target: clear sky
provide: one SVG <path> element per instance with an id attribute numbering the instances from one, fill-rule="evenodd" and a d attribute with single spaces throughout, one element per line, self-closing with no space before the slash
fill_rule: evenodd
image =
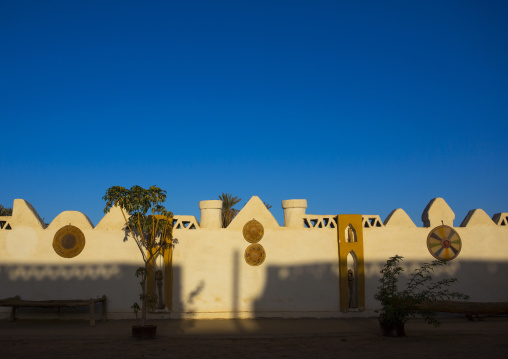
<path id="1" fill-rule="evenodd" d="M 176 214 L 200 216 L 198 201 L 217 198 L 224 191 L 242 198 L 241 207 L 253 194 L 272 205 L 273 216 L 283 225 L 281 200 L 306 198 L 310 214 L 354 213 L 388 215 L 394 208 L 403 208 L 420 227 L 422 210 L 432 198 L 443 197 L 455 212 L 457 227 L 470 209 L 482 208 L 490 215 L 508 211 L 508 1 L 246 1 L 90 1 L 48 1 L 0 0 L 0 204 L 10 207 L 16 197 L 29 201 L 47 222 L 66 209 L 84 212 L 96 226 L 103 215 L 103 196 L 109 186 L 156 185 L 168 191 L 167 207 Z"/>

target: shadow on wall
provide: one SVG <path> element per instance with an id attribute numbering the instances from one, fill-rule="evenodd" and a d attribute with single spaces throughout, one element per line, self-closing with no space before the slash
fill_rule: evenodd
<path id="1" fill-rule="evenodd" d="M 138 279 L 134 274 L 138 266 L 109 264 L 83 264 L 79 265 L 6 265 L 0 266 L 1 299 L 18 295 L 27 300 L 80 299 L 101 297 L 104 293 L 108 298 L 108 312 L 118 312 L 131 313 L 130 306 L 139 299 L 140 288 Z M 254 268 L 259 271 L 265 285 L 260 296 L 252 300 L 247 306 L 255 317 L 281 317 L 280 313 L 331 312 L 337 313 L 340 309 L 339 304 L 339 280 L 337 263 L 317 263 L 312 264 L 289 266 L 261 266 Z M 493 302 L 508 302 L 508 261 L 467 261 L 453 260 L 447 266 L 438 269 L 433 277 L 438 280 L 445 278 L 456 277 L 459 281 L 450 289 L 470 295 L 472 301 Z M 214 289 L 207 281 L 205 276 L 190 293 L 184 295 L 181 289 L 182 267 L 174 266 L 173 271 L 174 280 L 173 291 L 173 311 L 177 312 L 199 310 L 195 304 L 196 297 Z M 379 273 L 385 262 L 365 262 L 366 283 L 365 294 L 367 310 L 377 309 L 379 305 L 373 298 L 378 286 Z M 245 288 L 246 283 L 242 283 L 242 266 L 248 265 L 240 260 L 237 264 L 241 270 L 230 272 L 233 299 L 229 311 L 233 314 L 245 309 L 240 308 L 239 303 L 245 303 L 246 297 L 241 288 Z M 402 265 L 404 270 L 401 280 L 420 266 L 421 262 L 403 261 Z M 21 308 L 20 313 L 46 312 L 42 308 Z M 6 316 L 10 308 L 0 308 Z M 213 272 L 206 275 L 213 276 Z M 86 312 L 86 308 L 80 309 Z M 78 308 L 72 310 L 77 312 Z"/>
<path id="2" fill-rule="evenodd" d="M 252 306 L 254 312 L 259 313 L 265 312 L 296 311 L 300 312 L 311 311 L 334 311 L 338 310 L 339 302 L 339 282 L 338 269 L 337 264 L 314 264 L 295 266 L 267 266 L 265 270 L 266 276 L 266 284 L 262 296 L 255 300 Z"/>
<path id="3" fill-rule="evenodd" d="M 340 310 L 338 263 L 320 263 L 290 266 L 261 266 L 254 268 L 260 271 L 260 277 L 265 284 L 261 294 L 257 298 L 249 299 L 249 294 L 241 291 L 247 286 L 241 274 L 246 263 L 241 260 L 234 264 L 239 266 L 230 272 L 231 288 L 231 307 L 225 309 L 235 317 L 239 317 L 242 311 L 249 310 L 254 317 L 269 317 L 294 316 L 313 316 L 312 312 L 321 312 L 320 316 L 335 316 Z M 493 262 L 481 261 L 462 261 L 454 260 L 434 272 L 433 279 L 437 280 L 454 277 L 458 279 L 458 283 L 453 284 L 449 289 L 470 295 L 471 301 L 492 302 L 508 302 L 508 262 L 500 261 Z M 196 296 L 213 297 L 216 289 L 205 279 L 214 273 L 203 273 L 203 279 L 189 293 L 183 293 L 181 288 L 182 268 L 175 266 L 173 270 L 174 279 L 173 294 L 173 312 L 178 313 L 197 314 L 202 311 L 210 311 L 209 307 L 203 310 L 195 300 Z M 373 299 L 379 284 L 380 272 L 385 262 L 367 262 L 365 264 L 365 309 L 371 311 L 379 308 L 379 303 Z M 400 278 L 400 286 L 404 285 L 408 275 L 421 266 L 424 262 L 403 261 L 401 266 L 405 269 Z M 355 316 L 354 311 L 344 315 Z"/>
<path id="4" fill-rule="evenodd" d="M 337 265 L 332 263 L 296 266 L 270 266 L 266 268 L 266 284 L 262 295 L 251 304 L 256 317 L 271 316 L 269 312 L 336 312 L 340 311 L 339 294 L 339 281 Z M 494 302 L 498 301 L 508 302 L 508 262 L 462 261 L 456 261 L 436 270 L 432 278 L 436 280 L 454 277 L 458 279 L 458 283 L 453 284 L 450 289 L 470 295 L 472 301 Z M 365 289 L 366 310 L 378 309 L 379 303 L 373 299 L 377 289 L 380 272 L 385 262 L 366 262 L 365 267 L 366 280 Z M 400 286 L 405 285 L 405 278 L 424 263 L 406 261 L 402 263 L 404 271 L 400 279 Z"/>
<path id="5" fill-rule="evenodd" d="M 6 265 L 0 266 L 0 284 L 2 282 L 1 299 L 18 295 L 24 300 L 49 300 L 97 298 L 103 295 L 107 296 L 108 312 L 131 312 L 130 307 L 134 302 L 139 300 L 140 287 L 138 278 L 135 277 L 135 272 L 138 266 L 111 264 L 75 264 L 73 265 Z M 20 308 L 18 313 L 29 312 L 48 312 L 48 310 L 37 308 Z M 80 312 L 80 308 L 70 308 L 74 312 Z M 3 307 L 0 311 L 10 311 L 10 308 Z M 82 311 L 88 311 L 85 307 Z M 62 307 L 62 311 L 67 310 Z"/>

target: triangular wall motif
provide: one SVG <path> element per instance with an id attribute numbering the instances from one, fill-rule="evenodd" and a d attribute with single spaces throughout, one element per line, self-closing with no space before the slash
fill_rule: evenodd
<path id="1" fill-rule="evenodd" d="M 417 226 L 415 224 L 409 216 L 403 209 L 399 208 L 394 210 L 385 218 L 384 225 L 388 227 L 395 227 L 393 226 L 402 227 L 413 228 Z"/>
<path id="2" fill-rule="evenodd" d="M 26 226 L 38 229 L 45 229 L 46 227 L 39 215 L 32 205 L 28 202 L 22 199 L 15 199 L 13 203 L 12 223 L 23 223 L 24 226 Z"/>
<path id="3" fill-rule="evenodd" d="M 276 228 L 280 227 L 277 221 L 258 196 L 253 196 L 245 205 L 233 220 L 227 227 L 228 230 L 243 230 L 243 227 L 246 223 L 254 218 L 261 223 L 265 229 Z"/>
<path id="4" fill-rule="evenodd" d="M 463 221 L 460 226 L 462 227 L 483 226 L 494 226 L 495 224 L 493 220 L 481 209 L 473 209 L 475 210 L 470 210 Z"/>

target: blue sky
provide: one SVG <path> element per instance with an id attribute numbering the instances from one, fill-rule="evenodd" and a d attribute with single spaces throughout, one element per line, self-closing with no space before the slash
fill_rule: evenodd
<path id="1" fill-rule="evenodd" d="M 243 198 L 240 208 L 254 194 L 272 205 L 273 216 L 283 225 L 282 199 L 306 198 L 310 214 L 354 213 L 388 215 L 394 208 L 403 208 L 419 226 L 423 209 L 432 198 L 443 197 L 455 212 L 457 227 L 470 209 L 482 208 L 490 215 L 508 211 L 508 21 L 508 1 L 80 1 L 0 1 L 0 125 L 2 149 L 0 156 L 0 204 L 11 207 L 15 197 L 28 200 L 48 223 L 63 210 L 81 210 L 96 225 L 103 215 L 103 195 L 109 186 L 156 185 L 168 191 L 167 207 L 177 214 L 195 215 L 199 219 L 199 200 L 215 199 L 224 191 Z"/>

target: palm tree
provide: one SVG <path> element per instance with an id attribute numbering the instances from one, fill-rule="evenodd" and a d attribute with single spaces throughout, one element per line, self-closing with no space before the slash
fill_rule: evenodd
<path id="1" fill-rule="evenodd" d="M 226 228 L 231 222 L 238 213 L 240 211 L 234 208 L 232 208 L 242 200 L 235 196 L 234 198 L 231 194 L 223 193 L 218 197 L 222 202 L 222 220 L 223 228 Z"/>
<path id="2" fill-rule="evenodd" d="M 2 205 L 0 205 L 0 216 L 12 216 L 12 208 L 7 208 Z"/>

